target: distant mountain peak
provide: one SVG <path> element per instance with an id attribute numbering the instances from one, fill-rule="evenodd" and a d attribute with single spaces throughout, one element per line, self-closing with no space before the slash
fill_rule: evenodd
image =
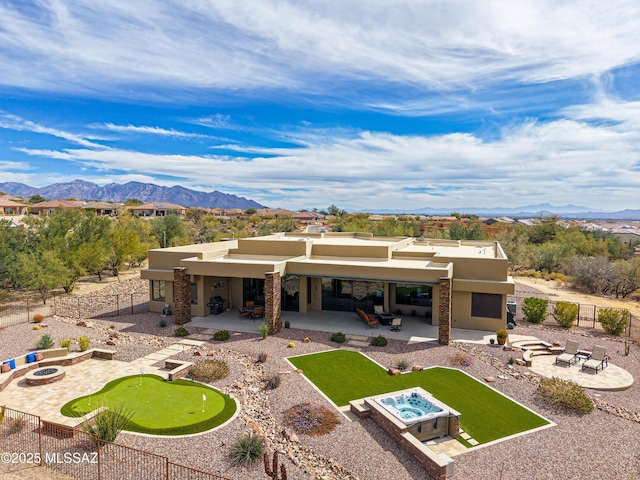
<path id="1" fill-rule="evenodd" d="M 112 183 L 102 186 L 80 179 L 65 183 L 58 183 L 39 188 L 13 182 L 0 183 L 0 190 L 8 194 L 24 197 L 28 197 L 38 194 L 48 199 L 74 198 L 78 200 L 96 200 L 116 202 L 124 202 L 130 198 L 137 198 L 144 202 L 170 202 L 187 207 L 224 208 L 224 209 L 239 208 L 244 210 L 248 208 L 263 208 L 261 204 L 249 199 L 230 194 L 226 194 L 218 191 L 206 192 L 195 191 L 178 185 L 171 187 L 166 187 L 153 184 L 132 181 L 125 184 Z"/>

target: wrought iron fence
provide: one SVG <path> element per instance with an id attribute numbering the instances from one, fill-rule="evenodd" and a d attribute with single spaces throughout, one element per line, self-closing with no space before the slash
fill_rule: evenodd
<path id="1" fill-rule="evenodd" d="M 41 300 L 26 299 L 17 301 L 4 302 L 0 303 L 0 327 L 5 327 L 30 322 L 35 314 L 41 314 L 45 317 L 53 315 L 55 298 L 51 297 L 47 305 L 43 305 Z"/>
<path id="2" fill-rule="evenodd" d="M 226 477 L 174 463 L 167 457 L 116 443 L 103 442 L 81 429 L 44 421 L 40 417 L 8 408 L 4 408 L 4 417 L 0 424 L 0 452 L 3 452 L 3 471 L 16 471 L 24 468 L 26 463 L 39 465 L 70 477 L 85 480 L 122 480 L 153 479 L 178 480 L 231 480 Z"/>
<path id="3" fill-rule="evenodd" d="M 582 304 L 578 303 L 579 309 L 579 314 L 575 326 L 584 327 L 604 331 L 598 320 L 598 314 L 600 310 L 605 308 L 617 311 L 625 311 L 629 318 L 625 332 L 625 335 L 635 338 L 640 338 L 640 319 L 634 316 L 626 309 L 605 307 L 592 304 Z M 529 295 L 527 296 L 509 296 L 508 299 L 516 302 L 516 311 L 515 320 L 525 321 L 525 317 L 522 308 L 523 302 L 525 298 L 533 297 Z M 557 325 L 553 317 L 553 312 L 557 301 L 552 300 L 548 300 L 546 317 L 543 323 Z"/>
<path id="4" fill-rule="evenodd" d="M 147 312 L 149 298 L 147 293 L 143 292 L 125 294 L 73 296 L 65 295 L 51 295 L 44 306 L 40 300 L 28 299 L 0 303 L 0 328 L 30 322 L 35 314 L 39 313 L 46 317 L 56 315 L 79 319 L 110 317 Z"/>

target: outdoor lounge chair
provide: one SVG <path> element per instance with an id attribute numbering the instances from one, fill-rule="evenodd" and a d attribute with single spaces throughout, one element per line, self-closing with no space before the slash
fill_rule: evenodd
<path id="1" fill-rule="evenodd" d="M 361 309 L 356 307 L 356 311 L 361 319 L 367 324 L 367 326 L 372 328 L 375 325 L 377 329 L 378 327 L 378 320 L 371 315 L 368 314 Z"/>
<path id="2" fill-rule="evenodd" d="M 557 366 L 560 362 L 567 363 L 570 365 L 575 364 L 578 352 L 578 347 L 579 345 L 577 341 L 567 340 L 565 348 L 563 353 L 557 356 L 555 363 Z"/>
<path id="3" fill-rule="evenodd" d="M 603 370 L 608 364 L 608 357 L 605 353 L 605 348 L 601 346 L 594 346 L 591 356 L 584 362 L 582 366 L 582 371 L 588 368 L 595 370 L 596 374 L 597 374 L 599 370 Z"/>
<path id="4" fill-rule="evenodd" d="M 248 311 L 244 311 L 240 306 L 237 306 L 238 311 L 239 313 L 238 318 L 249 318 L 252 316 L 252 312 Z"/>

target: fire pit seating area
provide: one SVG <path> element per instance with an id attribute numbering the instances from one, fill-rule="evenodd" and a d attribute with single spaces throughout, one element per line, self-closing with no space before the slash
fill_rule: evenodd
<path id="1" fill-rule="evenodd" d="M 55 348 L 30 352 L 13 358 L 2 361 L 0 375 L 0 393 L 14 378 L 19 378 L 34 370 L 44 367 L 58 365 L 62 366 L 73 365 L 91 358 L 99 358 L 111 360 L 115 354 L 115 351 L 95 348 L 80 352 L 69 353 L 66 348 Z"/>

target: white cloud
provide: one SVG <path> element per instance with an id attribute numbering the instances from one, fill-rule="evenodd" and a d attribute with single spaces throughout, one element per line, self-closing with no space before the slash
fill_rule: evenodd
<path id="1" fill-rule="evenodd" d="M 62 130 L 41 125 L 12 114 L 8 114 L 0 112 L 0 128 L 3 128 L 16 131 L 24 131 L 47 135 L 63 139 L 85 147 L 102 149 L 108 147 L 92 142 L 83 136 Z"/>
<path id="2" fill-rule="evenodd" d="M 162 101 L 167 90 L 183 88 L 181 95 L 197 99 L 199 94 L 184 89 L 224 89 L 268 92 L 277 87 L 292 93 L 329 93 L 345 82 L 367 83 L 381 87 L 388 81 L 442 92 L 481 88 L 494 84 L 539 82 L 593 76 L 640 59 L 640 4 L 623 0 L 558 2 L 553 0 L 531 2 L 475 1 L 448 2 L 444 1 L 414 2 L 345 0 L 316 2 L 233 0 L 184 1 L 110 0 L 101 2 L 41 0 L 35 7 L 26 2 L 5 2 L 0 4 L 3 28 L 0 32 L 0 85 L 67 92 L 83 91 L 122 96 L 148 96 Z"/>
<path id="3" fill-rule="evenodd" d="M 125 133 L 139 133 L 163 136 L 167 136 L 177 138 L 207 138 L 207 135 L 184 132 L 173 129 L 166 129 L 155 126 L 116 125 L 111 123 L 107 123 L 101 126 L 95 125 L 96 128 L 103 128 L 110 131 Z"/>
<path id="4" fill-rule="evenodd" d="M 572 110 L 576 119 L 562 119 L 545 123 L 534 120 L 505 128 L 495 140 L 483 140 L 471 134 L 453 134 L 426 136 L 397 135 L 383 132 L 361 132 L 329 131 L 281 132 L 282 137 L 298 146 L 287 148 L 236 146 L 234 155 L 161 155 L 121 149 L 69 149 L 61 150 L 21 149 L 26 154 L 71 162 L 83 168 L 94 169 L 109 177 L 139 175 L 152 178 L 159 176 L 177 178 L 185 186 L 209 184 L 211 188 L 248 197 L 269 205 L 296 208 L 334 203 L 344 208 L 361 209 L 390 208 L 413 209 L 421 207 L 518 206 L 524 203 L 577 203 L 596 209 L 626 208 L 630 199 L 635 198 L 640 180 L 640 130 L 636 128 L 639 108 L 621 105 L 610 116 L 617 120 L 598 125 L 581 119 L 608 111 L 604 106 Z"/>

